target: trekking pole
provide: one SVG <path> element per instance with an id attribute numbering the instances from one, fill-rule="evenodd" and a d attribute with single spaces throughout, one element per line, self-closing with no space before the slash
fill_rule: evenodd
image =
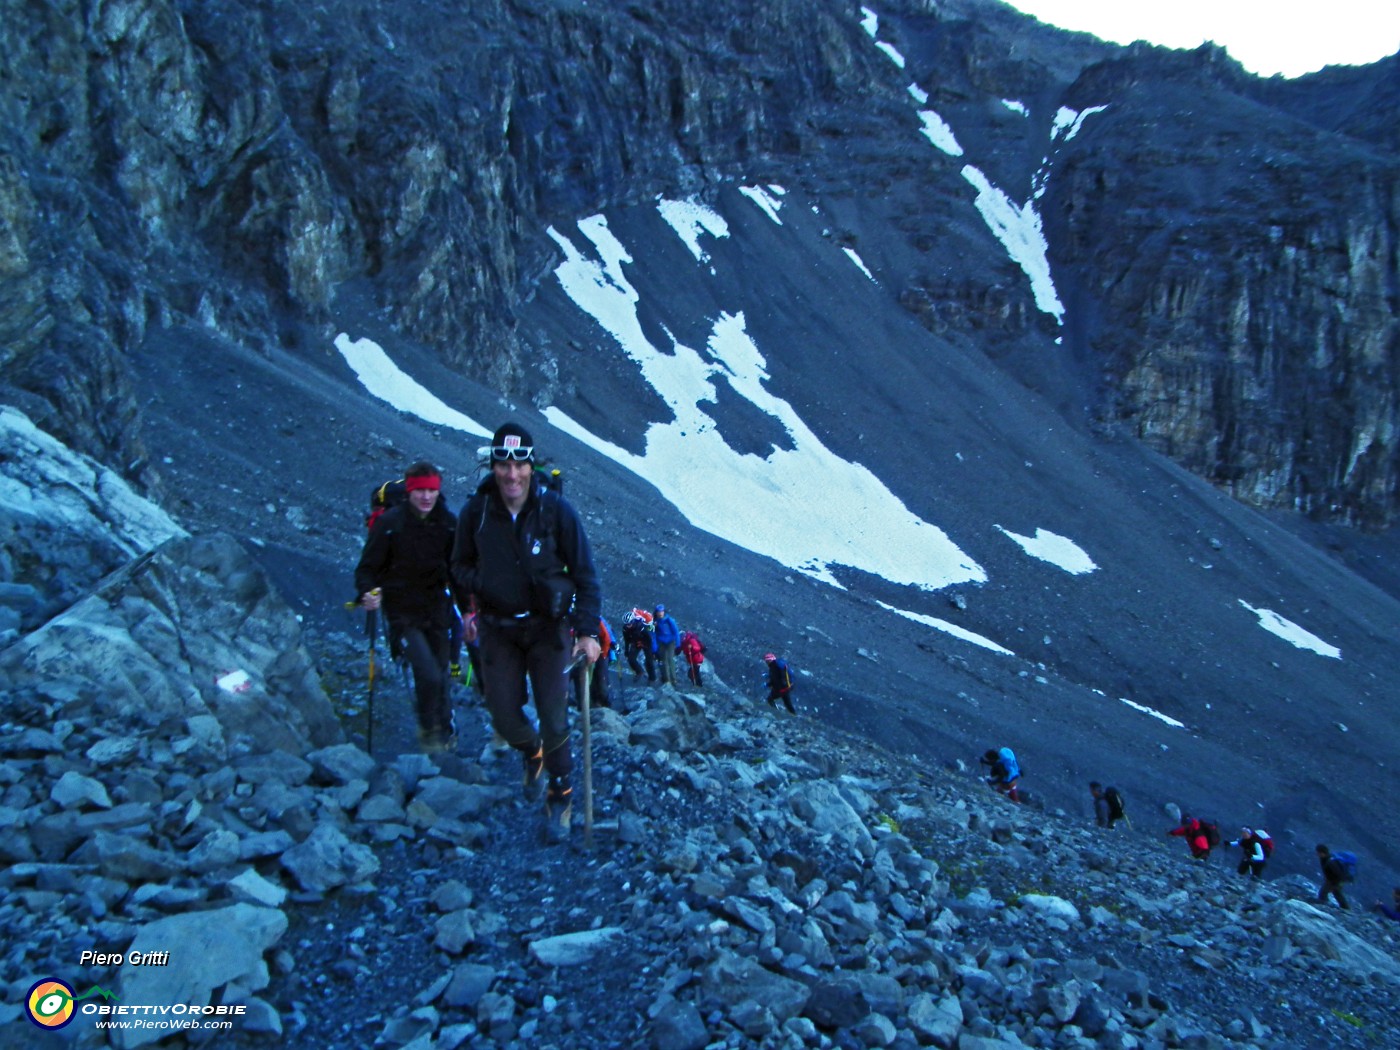
<path id="1" fill-rule="evenodd" d="M 376 665 L 375 638 L 377 631 L 377 610 L 366 610 L 366 632 L 368 640 L 368 684 L 366 750 L 371 756 L 373 752 L 374 701 L 376 678 Z"/>
<path id="2" fill-rule="evenodd" d="M 583 690 L 581 701 L 583 720 L 584 782 L 584 848 L 592 850 L 593 801 L 592 786 L 591 727 L 591 716 L 590 699 L 593 668 L 592 663 L 584 663 Z"/>

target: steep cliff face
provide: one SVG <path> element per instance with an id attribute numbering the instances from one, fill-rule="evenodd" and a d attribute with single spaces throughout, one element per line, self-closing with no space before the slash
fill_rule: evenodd
<path id="1" fill-rule="evenodd" d="M 1372 144 L 1317 128 L 1247 97 L 1247 79 L 1217 52 L 1184 56 L 1145 51 L 1086 70 L 1070 94 L 1111 103 L 1052 179 L 1046 208 L 1055 255 L 1080 283 L 1080 352 L 1102 369 L 1102 411 L 1159 449 L 1249 502 L 1372 526 L 1388 524 L 1394 517 L 1400 409 L 1396 283 L 1400 165 Z"/>
<path id="2" fill-rule="evenodd" d="M 902 301 L 936 330 L 970 331 L 989 354 L 1076 412 L 1088 407 L 1252 502 L 1370 525 L 1388 525 L 1397 511 L 1397 172 L 1393 128 L 1376 114 L 1396 93 L 1396 62 L 1289 83 L 1255 81 L 1219 54 L 1116 48 L 1039 26 L 988 0 L 882 4 L 881 23 L 910 62 L 896 70 L 867 40 L 860 7 L 836 0 L 586 3 L 569 0 L 287 4 L 266 0 L 63 0 L 42 6 L 3 0 L 0 160 L 0 390 L 56 434 L 137 476 L 148 460 L 124 356 L 154 327 L 195 326 L 258 348 L 323 340 L 338 293 L 502 393 L 546 403 L 554 392 L 549 347 L 520 348 L 518 311 L 552 261 L 545 227 L 611 204 L 703 193 L 736 178 L 804 183 L 811 190 L 889 196 L 890 240 L 908 244 Z M 1052 334 L 1021 279 L 990 246 L 948 233 L 957 172 L 911 155 L 910 79 L 929 86 L 932 107 L 953 114 L 992 180 L 1029 200 L 1051 143 L 997 103 L 1018 98 L 1043 115 L 1060 105 L 1108 107 L 1080 137 L 1058 146 L 1040 208 L 1066 315 L 1065 344 L 1081 368 L 1052 375 L 1021 349 Z"/>
<path id="3" fill-rule="evenodd" d="M 669 189 L 698 190 L 741 158 L 800 153 L 819 112 L 865 82 L 851 45 L 860 30 L 835 8 L 773 3 L 757 15 L 741 4 L 597 5 L 549 2 L 363 5 L 121 0 L 115 3 L 5 4 L 3 39 L 13 70 L 0 104 L 8 131 L 0 158 L 1 262 L 6 310 L 0 337 L 9 392 L 76 445 L 133 466 L 145 456 L 121 352 L 142 339 L 147 324 L 196 324 L 257 345 L 292 338 L 297 324 L 321 322 L 339 282 L 365 276 L 389 320 L 504 391 L 520 392 L 512 309 L 544 262 L 537 234 L 547 218 Z"/>

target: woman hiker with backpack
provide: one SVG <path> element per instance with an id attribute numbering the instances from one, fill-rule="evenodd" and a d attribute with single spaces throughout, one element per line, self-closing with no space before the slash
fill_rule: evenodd
<path id="1" fill-rule="evenodd" d="M 405 474 L 406 500 L 382 512 L 372 525 L 355 572 L 355 584 L 361 606 L 370 612 L 383 608 L 389 628 L 412 669 L 420 745 L 428 754 L 450 750 L 455 742 L 449 694 L 449 672 L 451 633 L 455 618 L 449 562 L 457 521 L 440 500 L 441 474 L 431 463 L 417 462 Z"/>
<path id="2" fill-rule="evenodd" d="M 690 631 L 682 632 L 681 641 L 679 647 L 687 663 L 689 680 L 698 688 L 703 688 L 701 666 L 704 662 L 705 647 L 696 634 Z"/>
<path id="3" fill-rule="evenodd" d="M 1261 877 L 1273 847 L 1272 838 L 1262 829 L 1256 830 L 1246 827 L 1241 829 L 1240 838 L 1230 841 L 1229 846 L 1242 848 L 1242 856 L 1238 869 L 1240 875 L 1248 875 L 1256 880 Z"/>

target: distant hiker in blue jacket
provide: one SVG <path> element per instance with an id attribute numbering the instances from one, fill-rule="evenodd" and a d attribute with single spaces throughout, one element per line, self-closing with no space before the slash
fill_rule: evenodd
<path id="1" fill-rule="evenodd" d="M 987 779 L 988 784 L 1008 797 L 1013 802 L 1020 802 L 1018 786 L 1021 771 L 1014 752 L 1008 746 L 997 749 L 990 749 L 979 759 L 979 763 L 990 767 L 990 775 Z"/>
<path id="2" fill-rule="evenodd" d="M 1373 910 L 1378 911 L 1386 917 L 1395 921 L 1400 921 L 1400 887 L 1395 887 L 1392 892 L 1392 902 L 1393 906 L 1388 906 L 1380 901 L 1376 901 L 1373 906 Z"/>
<path id="3" fill-rule="evenodd" d="M 653 614 L 654 638 L 660 667 L 662 683 L 677 687 L 675 669 L 675 652 L 680 639 L 680 633 L 676 620 L 667 614 L 665 605 L 656 604 Z"/>

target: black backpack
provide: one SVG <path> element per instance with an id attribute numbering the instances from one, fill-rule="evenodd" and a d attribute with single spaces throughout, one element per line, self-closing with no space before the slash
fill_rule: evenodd
<path id="1" fill-rule="evenodd" d="M 406 501 L 407 497 L 406 479 L 400 478 L 384 482 L 370 493 L 370 511 L 365 520 L 366 529 L 371 529 L 380 516 L 386 511 Z"/>
<path id="2" fill-rule="evenodd" d="M 1200 818 L 1199 823 L 1202 835 L 1206 838 L 1208 845 L 1213 848 L 1220 844 L 1221 838 L 1217 823 Z"/>
<path id="3" fill-rule="evenodd" d="M 1108 807 L 1109 816 L 1114 820 L 1121 819 L 1125 816 L 1125 799 L 1121 792 L 1115 787 L 1108 787 L 1103 794 Z"/>

